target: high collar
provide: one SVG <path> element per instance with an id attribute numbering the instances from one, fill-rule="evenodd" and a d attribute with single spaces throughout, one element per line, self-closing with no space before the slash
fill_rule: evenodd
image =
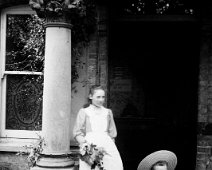
<path id="1" fill-rule="evenodd" d="M 90 106 L 92 109 L 99 110 L 103 108 L 103 106 L 97 106 L 93 104 L 90 104 Z"/>

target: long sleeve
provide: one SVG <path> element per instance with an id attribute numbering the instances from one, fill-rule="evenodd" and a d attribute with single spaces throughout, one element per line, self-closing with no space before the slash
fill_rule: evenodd
<path id="1" fill-rule="evenodd" d="M 117 135 L 117 131 L 115 123 L 113 116 L 113 114 L 111 110 L 109 108 L 109 117 L 108 132 L 109 136 L 114 139 Z"/>
<path id="2" fill-rule="evenodd" d="M 80 109 L 77 116 L 75 124 L 73 130 L 73 135 L 76 141 L 80 144 L 84 142 L 85 142 L 84 135 L 85 137 L 86 129 L 86 115 L 83 109 Z"/>

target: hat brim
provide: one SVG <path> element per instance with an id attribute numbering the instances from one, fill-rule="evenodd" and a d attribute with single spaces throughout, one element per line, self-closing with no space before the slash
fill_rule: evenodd
<path id="1" fill-rule="evenodd" d="M 161 151 L 157 151 L 152 153 L 144 158 L 139 164 L 137 170 L 150 170 L 150 169 L 152 166 L 153 165 L 159 161 L 166 161 L 168 164 L 168 170 L 174 170 L 177 164 L 177 158 L 175 154 L 173 152 L 165 150 L 159 150 Z"/>

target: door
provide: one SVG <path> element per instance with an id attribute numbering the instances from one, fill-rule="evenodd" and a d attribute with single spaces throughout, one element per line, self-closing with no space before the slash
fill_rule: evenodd
<path id="1" fill-rule="evenodd" d="M 199 53 L 199 38 L 198 25 L 196 22 L 158 21 L 153 22 L 135 21 L 123 21 L 117 20 L 110 23 L 109 51 L 109 106 L 113 111 L 118 131 L 118 136 L 116 142 L 121 154 L 124 164 L 126 170 L 136 170 L 139 163 L 145 156 L 157 150 L 166 149 L 175 152 L 178 158 L 177 170 L 188 169 L 195 169 L 196 155 L 196 135 L 197 113 L 198 83 Z"/>

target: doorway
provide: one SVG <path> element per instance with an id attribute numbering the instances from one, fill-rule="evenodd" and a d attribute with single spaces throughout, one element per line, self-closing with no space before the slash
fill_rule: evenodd
<path id="1" fill-rule="evenodd" d="M 152 22 L 150 21 L 143 22 L 129 21 L 121 21 L 117 20 L 110 23 L 109 48 L 109 96 L 108 105 L 113 111 L 118 132 L 118 136 L 116 142 L 117 146 L 120 151 L 124 164 L 125 170 L 136 170 L 139 163 L 145 156 L 157 150 L 166 149 L 175 152 L 178 158 L 177 170 L 188 169 L 195 169 L 196 157 L 196 135 L 197 113 L 198 85 L 199 51 L 199 31 L 197 22 L 157 21 Z"/>

